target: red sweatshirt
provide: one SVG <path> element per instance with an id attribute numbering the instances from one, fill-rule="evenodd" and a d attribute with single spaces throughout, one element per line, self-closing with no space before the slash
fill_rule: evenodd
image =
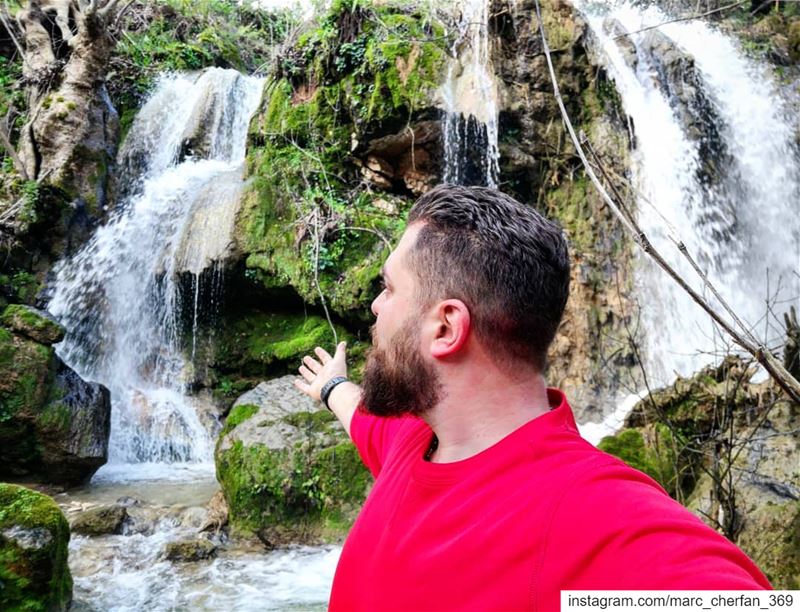
<path id="1" fill-rule="evenodd" d="M 560 390 L 548 390 L 552 409 L 513 432 L 495 445 L 468 459 L 446 464 L 428 463 L 422 458 L 433 436 L 428 425 L 416 418 L 385 419 L 356 411 L 350 433 L 365 463 L 377 480 L 346 542 L 334 580 L 329 609 L 345 611 L 430 610 L 558 610 L 561 589 L 755 589 L 771 587 L 761 572 L 739 549 L 668 496 L 652 479 L 593 447 L 579 436 L 570 407 Z"/>

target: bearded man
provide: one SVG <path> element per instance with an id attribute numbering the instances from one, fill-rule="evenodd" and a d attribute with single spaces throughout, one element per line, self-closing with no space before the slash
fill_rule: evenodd
<path id="1" fill-rule="evenodd" d="M 547 388 L 543 377 L 546 353 L 558 327 L 568 295 L 569 273 L 567 245 L 560 229 L 530 208 L 493 189 L 473 187 L 439 186 L 421 197 L 410 212 L 407 229 L 383 268 L 384 289 L 371 305 L 376 318 L 362 388 L 347 380 L 344 342 L 330 355 L 320 347 L 303 359 L 297 387 L 312 397 L 323 400 L 342 422 L 376 481 L 345 543 L 334 581 L 330 603 L 331 610 L 559 610 L 560 589 L 769 589 L 765 576 L 739 549 L 669 497 L 656 482 L 582 440 L 563 392 Z"/>

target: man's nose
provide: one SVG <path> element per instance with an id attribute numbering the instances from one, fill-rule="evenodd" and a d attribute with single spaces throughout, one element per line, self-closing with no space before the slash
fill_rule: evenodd
<path id="1" fill-rule="evenodd" d="M 384 290 L 372 301 L 371 306 L 371 310 L 374 316 L 378 317 L 378 312 L 379 304 L 382 300 L 386 291 Z"/>

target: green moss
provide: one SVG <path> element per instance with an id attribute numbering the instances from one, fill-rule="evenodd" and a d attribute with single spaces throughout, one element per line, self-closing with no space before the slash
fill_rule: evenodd
<path id="1" fill-rule="evenodd" d="M 53 432 L 68 432 L 72 417 L 72 412 L 69 407 L 58 401 L 56 401 L 47 405 L 37 416 L 37 424 L 41 430 L 45 430 Z"/>
<path id="2" fill-rule="evenodd" d="M 285 369 L 290 363 L 295 366 L 303 355 L 310 353 L 317 346 L 330 346 L 334 343 L 331 330 L 326 319 L 312 315 L 307 316 L 302 313 L 271 313 L 249 312 L 227 322 L 216 339 L 216 363 L 219 370 L 225 372 L 234 372 L 240 375 L 263 375 L 268 369 L 275 371 Z M 349 336 L 342 327 L 338 327 L 337 332 L 342 340 Z"/>
<path id="3" fill-rule="evenodd" d="M 579 252 L 587 252 L 593 248 L 596 233 L 592 218 L 593 211 L 589 197 L 591 186 L 586 178 L 582 176 L 573 180 L 565 180 L 560 186 L 546 194 L 546 200 L 548 213 L 559 220 L 566 232 L 573 249 Z"/>
<path id="4" fill-rule="evenodd" d="M 13 527 L 42 530 L 49 534 L 50 540 L 39 547 L 22 548 L 0 534 L 0 592 L 0 608 L 7 610 L 43 611 L 66 608 L 71 600 L 72 581 L 68 566 L 69 527 L 63 514 L 51 498 L 23 487 L 0 483 L 0 532 Z"/>
<path id="5" fill-rule="evenodd" d="M 52 348 L 18 337 L 4 329 L 0 329 L 0 422 L 7 421 L 20 412 L 35 414 L 48 396 L 54 368 L 54 354 Z M 0 436 L 0 448 L 5 441 Z M 4 454 L 0 449 L 0 458 Z"/>
<path id="6" fill-rule="evenodd" d="M 233 407 L 226 419 L 224 428 L 220 434 L 220 436 L 224 436 L 234 428 L 251 417 L 259 411 L 258 405 L 244 404 Z"/>
<path id="7" fill-rule="evenodd" d="M 352 157 L 352 147 L 370 134 L 381 133 L 388 123 L 400 130 L 417 111 L 431 107 L 433 94 L 441 82 L 447 55 L 447 43 L 443 28 L 421 14 L 395 6 L 362 6 L 356 3 L 336 3 L 317 23 L 317 27 L 303 34 L 281 62 L 280 76 L 265 88 L 265 101 L 250 126 L 247 168 L 252 179 L 250 191 L 245 195 L 237 226 L 237 238 L 247 255 L 246 265 L 267 288 L 291 286 L 307 303 L 319 303 L 320 291 L 335 312 L 350 319 L 371 320 L 368 306 L 377 293 L 378 272 L 389 251 L 378 233 L 391 244 L 400 236 L 405 224 L 401 213 L 412 205 L 409 198 L 397 197 L 401 215 L 387 214 L 371 204 L 379 196 L 368 193 L 354 193 L 349 186 L 359 181 L 359 170 Z M 347 33 L 339 29 L 346 11 L 349 25 Z"/>
<path id="8" fill-rule="evenodd" d="M 25 305 L 19 304 L 11 304 L 4 310 L 0 320 L 5 325 L 19 330 L 28 335 L 33 337 L 38 340 L 45 341 L 58 342 L 63 338 L 64 332 L 63 327 L 56 322 L 37 313 Z"/>
<path id="9" fill-rule="evenodd" d="M 678 446 L 676 439 L 665 425 L 659 424 L 648 431 L 648 440 L 639 429 L 627 429 L 613 436 L 607 436 L 600 441 L 598 448 L 621 459 L 635 469 L 642 471 L 661 484 L 669 494 L 675 496 L 680 485 L 681 467 L 682 463 L 678 453 L 683 448 Z"/>
<path id="10" fill-rule="evenodd" d="M 316 431 L 323 431 L 327 425 L 336 421 L 336 418 L 331 411 L 323 410 L 313 412 L 300 412 L 289 414 L 281 420 L 301 429 L 306 429 Z"/>

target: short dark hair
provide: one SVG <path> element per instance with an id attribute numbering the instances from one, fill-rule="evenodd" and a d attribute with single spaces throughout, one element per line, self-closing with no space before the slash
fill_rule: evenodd
<path id="1" fill-rule="evenodd" d="M 500 358 L 519 360 L 532 364 L 541 371 L 545 368 L 547 350 L 554 337 L 564 310 L 569 290 L 569 259 L 566 241 L 559 226 L 545 218 L 532 207 L 524 205 L 504 193 L 491 188 L 440 185 L 421 196 L 409 212 L 408 223 L 424 222 L 410 254 L 409 264 L 419 281 L 418 299 L 426 309 L 436 300 L 453 298 L 462 300 L 469 308 L 476 336 Z"/>

